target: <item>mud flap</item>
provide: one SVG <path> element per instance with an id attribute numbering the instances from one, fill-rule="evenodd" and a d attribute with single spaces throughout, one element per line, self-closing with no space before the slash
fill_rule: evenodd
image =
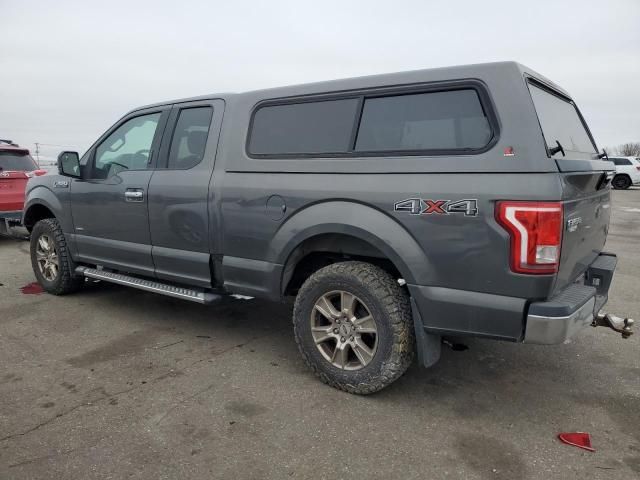
<path id="1" fill-rule="evenodd" d="M 410 298 L 415 331 L 417 355 L 419 363 L 426 368 L 427 368 L 437 363 L 441 355 L 441 349 L 442 341 L 441 336 L 427 333 L 424 329 L 422 319 L 413 297 Z"/>

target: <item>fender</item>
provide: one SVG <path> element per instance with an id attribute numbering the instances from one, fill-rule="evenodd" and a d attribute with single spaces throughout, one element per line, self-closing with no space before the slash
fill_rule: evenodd
<path id="1" fill-rule="evenodd" d="M 285 265 L 296 247 L 309 238 L 323 234 L 339 233 L 356 237 L 369 243 L 382 252 L 396 267 L 408 283 L 419 283 L 427 277 L 431 264 L 424 252 L 417 242 L 401 224 L 389 215 L 371 207 L 359 203 L 343 201 L 329 201 L 314 204 L 297 212 L 283 223 L 271 242 L 272 263 Z"/>
<path id="2" fill-rule="evenodd" d="M 45 184 L 37 184 L 27 190 L 23 214 L 23 222 L 29 211 L 34 205 L 43 205 L 49 209 L 60 223 L 65 234 L 73 234 L 73 226 L 70 209 L 63 206 L 63 201 Z M 65 191 L 64 196 L 69 194 Z"/>
<path id="3" fill-rule="evenodd" d="M 72 259 L 77 259 L 77 250 L 74 238 L 74 229 L 71 210 L 69 203 L 69 196 L 71 185 L 71 179 L 58 175 L 46 175 L 32 179 L 28 183 L 22 219 L 23 223 L 30 209 L 35 206 L 40 205 L 44 206 L 50 210 L 59 222 L 67 239 L 69 249 Z M 56 188 L 55 194 L 51 187 L 58 182 L 68 182 L 67 188 Z"/>

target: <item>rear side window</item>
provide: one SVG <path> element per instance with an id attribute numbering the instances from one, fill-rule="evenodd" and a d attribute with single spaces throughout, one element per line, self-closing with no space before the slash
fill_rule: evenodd
<path id="1" fill-rule="evenodd" d="M 621 158 L 611 158 L 615 165 L 622 166 L 627 166 L 632 165 L 631 161 L 629 159 Z"/>
<path id="2" fill-rule="evenodd" d="M 491 129 L 477 93 L 472 89 L 459 90 L 369 98 L 365 99 L 360 125 L 355 146 L 355 151 L 384 151 L 480 149 L 488 144 L 492 136 Z"/>
<path id="3" fill-rule="evenodd" d="M 385 95 L 364 93 L 352 98 L 260 106 L 254 113 L 248 141 L 248 154 L 274 157 L 292 155 L 348 157 L 352 156 L 387 155 L 393 151 L 399 155 L 467 153 L 483 149 L 489 145 L 494 138 L 494 131 L 477 89 L 457 87 L 449 90 L 409 93 L 397 93 Z"/>
<path id="4" fill-rule="evenodd" d="M 192 108 L 187 108 L 180 111 L 172 139 L 168 162 L 168 169 L 189 169 L 200 163 L 203 159 L 211 121 L 213 112 L 212 107 L 196 107 Z"/>
<path id="5" fill-rule="evenodd" d="M 28 153 L 24 152 L 0 151 L 0 171 L 32 171 L 38 168 L 33 158 Z"/>
<path id="6" fill-rule="evenodd" d="M 351 99 L 335 100 L 268 106 L 261 107 L 255 112 L 249 144 L 249 153 L 264 155 L 287 154 L 341 153 L 349 151 L 353 127 L 359 102 L 355 97 Z"/>
<path id="7" fill-rule="evenodd" d="M 562 146 L 565 152 L 596 153 L 596 149 L 586 129 L 585 125 L 574 104 L 570 101 L 533 84 L 529 82 L 529 87 L 538 117 L 546 143 L 549 148 L 557 147 L 557 142 Z M 554 157 L 563 156 L 559 151 Z"/>

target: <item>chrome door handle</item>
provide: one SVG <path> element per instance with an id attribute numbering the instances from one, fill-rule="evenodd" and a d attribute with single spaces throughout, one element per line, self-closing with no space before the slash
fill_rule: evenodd
<path id="1" fill-rule="evenodd" d="M 125 201 L 130 202 L 142 202 L 144 199 L 144 194 L 142 190 L 138 189 L 127 189 L 125 192 Z"/>

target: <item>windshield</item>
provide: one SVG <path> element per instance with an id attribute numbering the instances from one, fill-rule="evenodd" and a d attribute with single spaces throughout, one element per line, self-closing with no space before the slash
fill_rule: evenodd
<path id="1" fill-rule="evenodd" d="M 529 87 L 546 143 L 548 148 L 552 149 L 557 146 L 557 142 L 561 145 L 567 158 L 571 158 L 570 152 L 591 154 L 598 153 L 576 108 L 572 102 L 530 83 Z M 562 154 L 559 150 L 552 156 L 562 158 Z"/>
<path id="2" fill-rule="evenodd" d="M 9 171 L 32 171 L 38 168 L 33 158 L 28 153 L 4 151 L 0 151 L 0 170 Z"/>

